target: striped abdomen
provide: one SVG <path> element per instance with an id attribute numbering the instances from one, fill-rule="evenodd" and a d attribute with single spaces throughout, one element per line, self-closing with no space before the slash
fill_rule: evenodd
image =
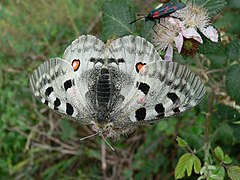
<path id="1" fill-rule="evenodd" d="M 111 83 L 110 79 L 109 70 L 106 68 L 102 68 L 98 77 L 96 92 L 96 94 L 98 106 L 99 109 L 104 109 L 108 108 L 108 104 L 110 100 L 111 92 Z"/>

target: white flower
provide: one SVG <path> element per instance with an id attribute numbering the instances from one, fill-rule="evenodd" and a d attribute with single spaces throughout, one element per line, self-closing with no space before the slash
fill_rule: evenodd
<path id="1" fill-rule="evenodd" d="M 205 36 L 211 40 L 211 41 L 216 42 L 218 41 L 218 34 L 217 30 L 210 26 L 210 18 L 207 13 L 207 10 L 202 7 L 198 5 L 195 5 L 191 3 L 188 3 L 185 8 L 179 10 L 172 14 L 172 16 L 176 17 L 180 19 L 181 19 L 182 26 L 183 36 L 187 38 L 192 38 L 201 43 L 203 43 L 202 39 L 200 35 L 197 31 L 198 30 L 202 32 Z"/>
<path id="2" fill-rule="evenodd" d="M 184 37 L 190 39 L 191 38 L 201 43 L 203 43 L 203 41 L 199 33 L 193 28 L 187 28 L 189 29 L 183 28 L 182 31 Z"/>
<path id="3" fill-rule="evenodd" d="M 216 42 L 218 41 L 218 31 L 211 26 L 206 27 L 208 28 L 203 28 L 201 31 L 205 36 L 211 40 L 211 41 Z"/>
<path id="4" fill-rule="evenodd" d="M 170 17 L 167 17 L 162 20 L 160 24 L 156 24 L 153 35 L 152 41 L 155 46 L 157 50 L 161 50 L 165 51 L 166 49 L 166 53 L 164 59 L 167 60 L 171 61 L 172 60 L 173 52 L 173 47 L 175 47 L 178 51 L 180 54 L 183 43 L 183 38 L 180 25 L 180 21 L 181 20 Z"/>
<path id="5" fill-rule="evenodd" d="M 208 17 L 207 10 L 206 10 L 202 7 L 201 6 L 190 3 L 187 3 L 185 8 L 179 10 L 172 14 L 172 16 L 180 18 L 182 21 L 182 22 L 186 28 L 195 28 L 201 29 L 207 26 L 209 26 L 210 22 L 210 18 Z"/>
<path id="6" fill-rule="evenodd" d="M 182 50 L 184 40 L 190 40 L 193 47 L 189 47 L 183 51 L 190 51 L 185 53 L 193 55 L 197 52 L 198 44 L 204 42 L 201 36 L 198 31 L 202 32 L 207 38 L 214 42 L 218 42 L 218 31 L 210 25 L 210 19 L 207 13 L 207 10 L 200 6 L 192 4 L 193 3 L 188 3 L 185 8 L 179 10 L 169 16 L 170 17 L 162 18 L 160 24 L 156 24 L 153 35 L 152 41 L 155 46 L 157 50 L 166 51 L 164 59 L 171 61 L 173 56 L 173 52 L 175 48 L 179 54 Z"/>

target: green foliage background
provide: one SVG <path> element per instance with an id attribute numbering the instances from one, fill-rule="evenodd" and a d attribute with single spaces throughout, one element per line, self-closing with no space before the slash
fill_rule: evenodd
<path id="1" fill-rule="evenodd" d="M 240 107 L 240 41 L 240 4 L 238 0 L 228 0 L 227 7 L 224 0 L 218 0 L 216 7 L 212 0 L 192 0 L 192 2 L 204 5 L 209 11 L 213 19 L 213 25 L 218 28 L 221 36 L 221 43 L 216 44 L 206 41 L 199 49 L 199 53 L 193 58 L 187 58 L 175 53 L 174 60 L 187 66 L 200 75 L 202 74 L 206 81 L 207 91 L 206 97 L 200 105 L 178 117 L 171 118 L 153 125 L 141 127 L 127 137 L 123 137 L 118 141 L 110 141 L 117 153 L 106 147 L 99 136 L 80 143 L 79 138 L 92 134 L 91 128 L 64 119 L 44 106 L 33 97 L 29 85 L 29 78 L 33 70 L 46 59 L 62 55 L 65 49 L 74 39 L 83 34 L 93 34 L 105 41 L 110 38 L 132 34 L 142 36 L 150 40 L 152 23 L 141 22 L 130 26 L 129 22 L 135 19 L 135 13 L 147 14 L 160 1 L 146 0 L 105 0 L 58 0 L 54 1 L 46 0 L 36 1 L 24 0 L 0 1 L 0 120 L 0 179 L 57 179 L 102 179 L 108 177 L 112 179 L 174 179 L 174 168 L 187 179 L 196 179 L 200 176 L 198 169 L 192 173 L 191 168 L 178 165 L 179 158 L 187 160 L 192 158 L 194 163 L 200 161 L 202 167 L 206 164 L 213 165 L 216 169 L 209 172 L 225 179 L 240 180 Z M 176 141 L 178 135 L 184 139 Z M 231 157 L 230 161 L 226 153 Z"/>

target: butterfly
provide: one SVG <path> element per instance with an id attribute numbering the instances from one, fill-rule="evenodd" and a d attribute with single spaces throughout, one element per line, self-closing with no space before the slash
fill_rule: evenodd
<path id="1" fill-rule="evenodd" d="M 140 125 L 156 122 L 164 118 L 170 117 L 181 113 L 197 105 L 203 99 L 205 92 L 205 88 L 199 77 L 197 76 L 186 67 L 175 62 L 166 61 L 162 60 L 152 44 L 143 38 L 138 36 L 131 35 L 116 39 L 109 44 L 104 44 L 102 41 L 91 35 L 82 35 L 77 39 L 66 49 L 62 58 L 57 57 L 46 61 L 37 68 L 33 73 L 30 79 L 31 88 L 34 94 L 39 100 L 50 108 L 63 115 L 77 122 L 88 125 L 92 125 L 92 129 L 98 134 L 108 137 L 117 137 L 122 134 L 127 134 L 131 132 Z"/>

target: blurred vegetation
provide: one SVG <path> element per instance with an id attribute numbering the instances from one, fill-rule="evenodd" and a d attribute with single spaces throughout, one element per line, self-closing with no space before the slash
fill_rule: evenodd
<path id="1" fill-rule="evenodd" d="M 50 110 L 35 99 L 32 94 L 29 85 L 29 78 L 33 70 L 45 60 L 53 57 L 60 56 L 71 41 L 83 34 L 93 34 L 105 41 L 111 37 L 131 34 L 140 35 L 149 39 L 152 25 L 143 21 L 133 25 L 129 25 L 137 13 L 146 14 L 161 1 L 147 0 L 121 0 L 90 0 L 58 0 L 54 1 L 48 0 L 33 1 L 29 0 L 15 0 L 9 1 L 1 0 L 0 5 L 0 123 L 0 179 L 102 179 L 107 177 L 111 179 L 174 179 L 174 172 L 176 167 L 184 174 L 185 169 L 190 177 L 184 179 L 197 179 L 200 175 L 195 173 L 191 174 L 188 167 L 177 166 L 179 159 L 193 159 L 196 164 L 201 161 L 202 175 L 214 175 L 221 179 L 240 180 L 240 108 L 240 41 L 240 0 L 228 0 L 228 5 L 215 11 L 222 9 L 220 14 L 213 13 L 213 25 L 218 28 L 221 36 L 221 42 L 217 44 L 205 43 L 200 47 L 199 52 L 194 58 L 187 58 L 175 53 L 174 60 L 186 65 L 204 78 L 207 86 L 207 96 L 200 105 L 178 117 L 171 118 L 152 125 L 141 127 L 127 137 L 123 137 L 118 141 L 110 141 L 117 152 L 113 152 L 110 148 L 105 146 L 100 137 L 80 142 L 79 138 L 92 134 L 91 128 L 65 119 Z M 207 0 L 207 7 L 211 8 L 212 0 Z M 201 4 L 203 0 L 192 0 Z M 225 0 L 218 1 L 224 4 Z"/>

